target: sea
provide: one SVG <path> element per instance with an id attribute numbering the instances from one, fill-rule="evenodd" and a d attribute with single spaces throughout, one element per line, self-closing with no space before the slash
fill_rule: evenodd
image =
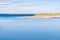
<path id="1" fill-rule="evenodd" d="M 20 17 L 0 17 L 0 40 L 60 40 L 60 18 L 55 18 L 57 19 L 53 18 L 51 19 L 47 19 L 33 18 L 28 18 L 22 17 L 24 18 Z"/>

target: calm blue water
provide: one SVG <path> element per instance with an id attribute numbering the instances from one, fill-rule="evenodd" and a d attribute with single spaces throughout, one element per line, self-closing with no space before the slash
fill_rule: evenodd
<path id="1" fill-rule="evenodd" d="M 0 40 L 60 40 L 60 19 L 38 19 L 24 18 L 0 18 Z"/>

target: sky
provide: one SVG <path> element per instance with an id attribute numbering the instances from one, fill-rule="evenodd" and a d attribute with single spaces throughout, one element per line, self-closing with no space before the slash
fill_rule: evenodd
<path id="1" fill-rule="evenodd" d="M 0 13 L 55 13 L 60 12 L 60 0 L 0 0 Z"/>

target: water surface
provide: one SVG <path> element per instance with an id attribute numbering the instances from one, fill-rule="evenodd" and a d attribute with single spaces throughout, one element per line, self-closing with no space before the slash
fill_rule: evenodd
<path id="1" fill-rule="evenodd" d="M 0 40 L 60 40 L 60 19 L 39 19 L 25 18 L 0 18 Z"/>

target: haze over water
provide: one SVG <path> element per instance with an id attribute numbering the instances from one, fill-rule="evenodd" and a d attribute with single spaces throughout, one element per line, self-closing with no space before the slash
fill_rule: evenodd
<path id="1" fill-rule="evenodd" d="M 20 18 L 16 17 L 13 18 L 14 17 L 12 17 L 10 18 L 0 18 L 0 40 L 60 40 L 60 19 L 38 19 L 28 18 L 24 18 L 18 17 Z"/>

